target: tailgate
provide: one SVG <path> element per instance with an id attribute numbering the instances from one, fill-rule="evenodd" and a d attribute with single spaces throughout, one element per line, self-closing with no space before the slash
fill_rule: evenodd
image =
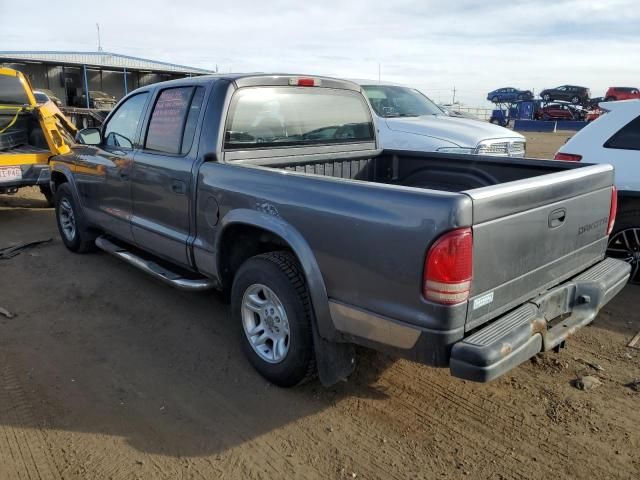
<path id="1" fill-rule="evenodd" d="M 605 256 L 607 231 L 613 181 L 613 168 L 609 165 L 589 165 L 560 172 L 508 183 L 466 191 L 473 201 L 473 224 L 474 252 L 473 279 L 468 306 L 466 329 L 471 329 L 535 296 L 539 293 L 582 271 Z"/>

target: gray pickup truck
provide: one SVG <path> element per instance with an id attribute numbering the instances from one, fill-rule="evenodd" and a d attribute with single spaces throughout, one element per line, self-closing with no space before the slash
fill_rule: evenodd
<path id="1" fill-rule="evenodd" d="M 51 164 L 51 187 L 55 195 L 57 221 L 63 244 L 76 253 L 99 247 L 175 287 L 195 291 L 213 288 L 228 292 L 246 356 L 259 373 L 275 384 L 291 387 L 317 375 L 325 386 L 349 376 L 355 364 L 354 345 L 362 345 L 437 367 L 448 366 L 455 377 L 488 382 L 542 351 L 561 348 L 568 336 L 593 320 L 600 308 L 621 290 L 629 277 L 629 264 L 604 256 L 615 213 L 612 166 L 480 156 L 379 150 L 371 112 L 358 85 L 330 78 L 283 75 L 223 75 L 183 79 L 140 88 L 123 99 L 107 118 L 102 128 L 82 130 L 70 154 L 55 156 Z"/>

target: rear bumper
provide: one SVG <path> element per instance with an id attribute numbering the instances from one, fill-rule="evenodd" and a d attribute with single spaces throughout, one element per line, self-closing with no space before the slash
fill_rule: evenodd
<path id="1" fill-rule="evenodd" d="M 21 179 L 4 182 L 0 182 L 0 193 L 10 192 L 22 187 L 41 185 L 48 185 L 50 178 L 50 172 L 48 164 L 28 164 L 26 165 L 21 165 L 22 178 Z"/>
<path id="2" fill-rule="evenodd" d="M 608 258 L 563 284 L 524 304 L 485 327 L 453 345 L 449 364 L 452 375 L 465 379 L 480 382 L 487 382 L 505 373 L 540 352 L 549 350 L 559 345 L 580 328 L 592 322 L 601 308 L 607 303 L 625 286 L 630 274 L 630 266 L 624 262 Z"/>

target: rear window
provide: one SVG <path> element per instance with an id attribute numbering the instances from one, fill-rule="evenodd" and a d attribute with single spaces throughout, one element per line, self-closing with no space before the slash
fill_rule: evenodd
<path id="1" fill-rule="evenodd" d="M 21 105 L 29 104 L 29 100 L 26 92 L 20 80 L 17 76 L 9 75 L 0 75 L 0 104 Z"/>
<path id="2" fill-rule="evenodd" d="M 364 98 L 358 93 L 353 91 L 323 88 L 305 87 L 251 87 L 238 90 L 232 99 L 225 134 L 225 149 L 261 148 L 372 141 L 374 137 L 372 121 Z"/>
<path id="3" fill-rule="evenodd" d="M 640 116 L 639 116 L 626 125 L 610 138 L 604 145 L 605 148 L 631 150 L 640 150 Z"/>

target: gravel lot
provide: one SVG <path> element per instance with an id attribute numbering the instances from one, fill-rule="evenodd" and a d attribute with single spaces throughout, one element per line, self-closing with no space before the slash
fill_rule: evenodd
<path id="1" fill-rule="evenodd" d="M 207 479 L 326 478 L 391 479 L 454 478 L 501 479 L 640 478 L 640 392 L 625 385 L 640 377 L 640 351 L 625 346 L 640 327 L 640 286 L 628 286 L 601 314 L 592 325 L 580 331 L 561 352 L 539 356 L 492 384 L 480 385 L 453 379 L 447 372 L 361 350 L 357 371 L 349 381 L 327 390 L 315 384 L 285 391 L 269 385 L 249 367 L 239 348 L 239 329 L 230 318 L 228 306 L 214 293 L 190 294 L 173 290 L 106 254 L 74 255 L 67 251 L 58 238 L 53 215 L 35 190 L 28 189 L 13 197 L 0 196 L 0 247 L 19 242 L 52 238 L 51 242 L 0 262 L 0 306 L 16 315 L 10 319 L 0 314 L 0 479 Z M 550 157 L 569 134 L 529 134 L 530 155 Z M 582 375 L 595 375 L 603 384 L 589 392 L 576 389 L 573 380 Z"/>

